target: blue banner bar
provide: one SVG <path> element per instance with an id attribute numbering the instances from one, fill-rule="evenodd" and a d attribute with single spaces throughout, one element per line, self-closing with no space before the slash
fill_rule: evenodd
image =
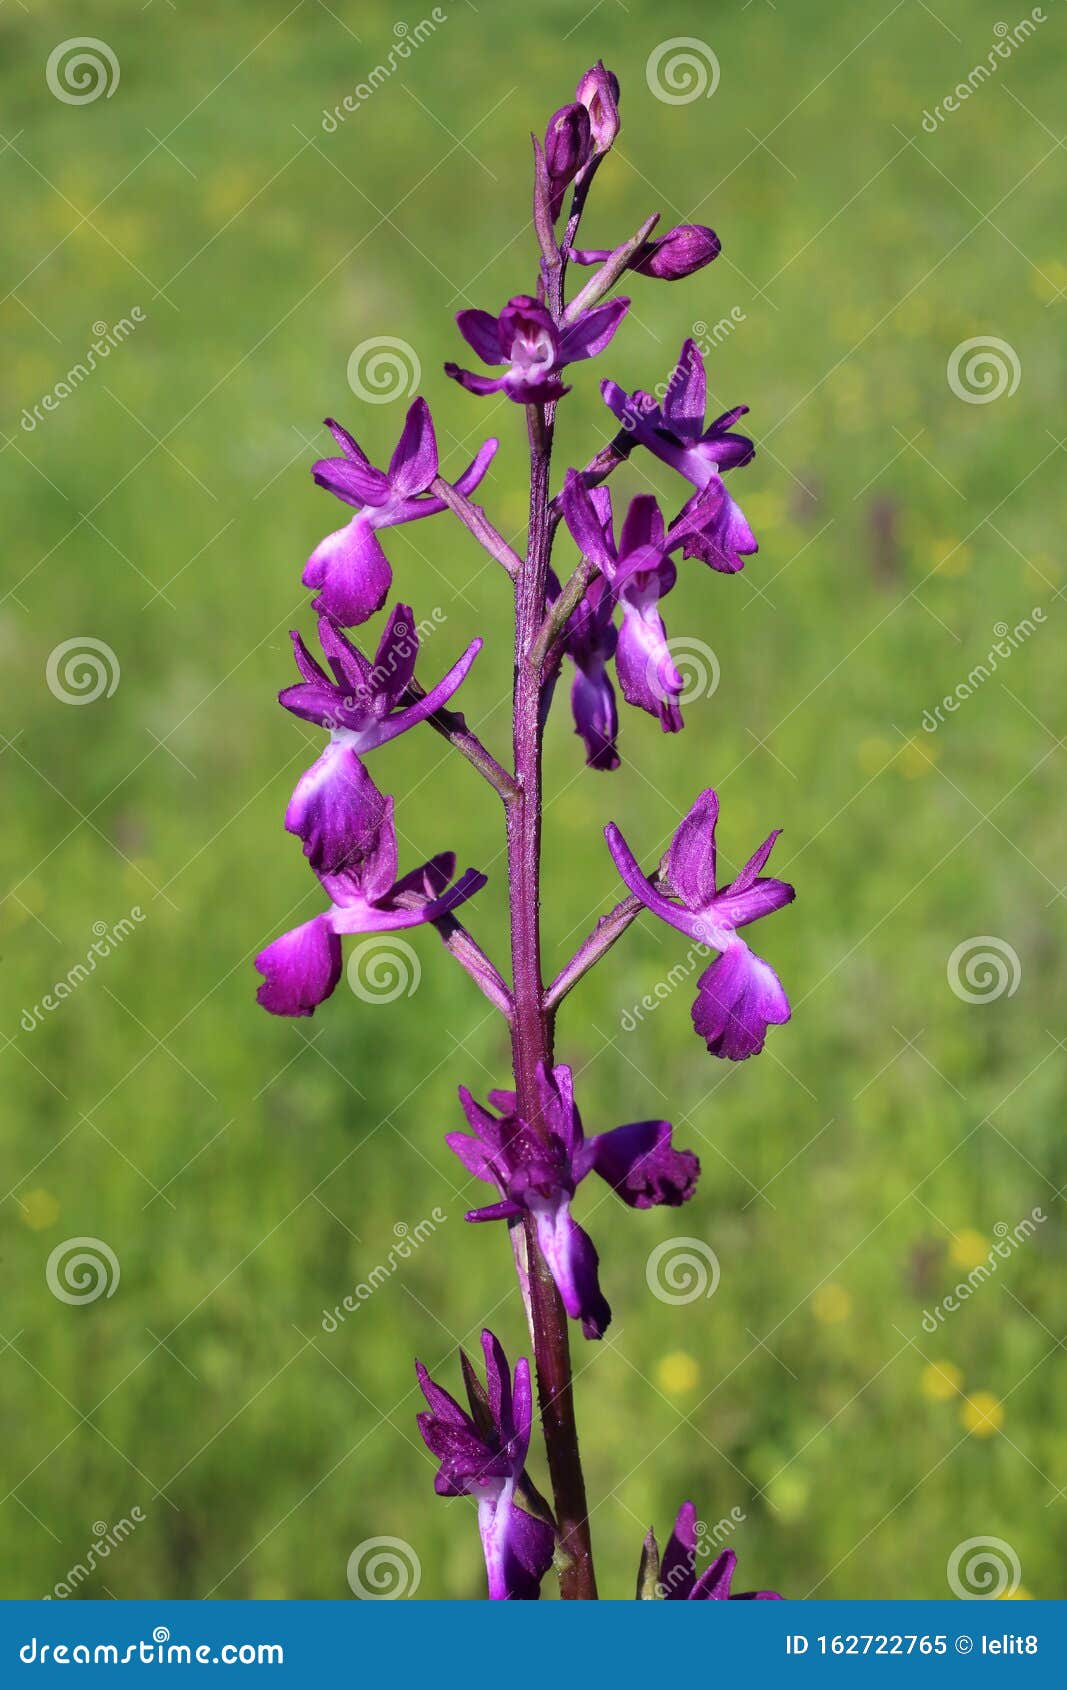
<path id="1" fill-rule="evenodd" d="M 242 1682 L 257 1672 L 276 1684 L 336 1682 L 381 1685 L 400 1675 L 430 1675 L 435 1687 L 489 1685 L 490 1677 L 529 1682 L 535 1673 L 621 1672 L 623 1684 L 677 1682 L 680 1672 L 700 1674 L 698 1682 L 723 1684 L 736 1670 L 787 1685 L 854 1683 L 875 1677 L 881 1682 L 1063 1684 L 1067 1652 L 1067 1605 L 939 1600 L 925 1602 L 629 1603 L 511 1605 L 422 1602 L 254 1602 L 14 1601 L 0 1604 L 0 1684 L 13 1685 L 154 1674 L 158 1683 L 194 1675 L 226 1683 L 227 1668 Z"/>

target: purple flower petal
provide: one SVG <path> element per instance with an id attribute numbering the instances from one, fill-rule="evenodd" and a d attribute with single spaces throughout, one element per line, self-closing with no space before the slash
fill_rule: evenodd
<path id="1" fill-rule="evenodd" d="M 581 1321 L 583 1334 L 588 1339 L 601 1339 L 610 1321 L 611 1310 L 600 1289 L 598 1277 L 598 1254 L 588 1234 L 572 1219 L 567 1201 L 531 1197 L 528 1206 L 534 1218 L 539 1246 L 552 1275 L 568 1315 Z"/>
<path id="2" fill-rule="evenodd" d="M 482 309 L 464 309 L 457 314 L 456 322 L 464 339 L 484 362 L 491 365 L 506 362 L 506 351 L 501 342 L 498 320 Z"/>
<path id="3" fill-rule="evenodd" d="M 696 1536 L 696 1510 L 692 1501 L 685 1501 L 681 1506 L 662 1558 L 659 1581 L 666 1600 L 687 1600 L 692 1592 L 695 1576 Z"/>
<path id="4" fill-rule="evenodd" d="M 418 636 L 411 607 L 398 603 L 393 609 L 379 644 L 372 673 L 374 689 L 380 701 L 379 708 L 382 714 L 394 708 L 409 685 L 414 673 L 419 644 Z"/>
<path id="5" fill-rule="evenodd" d="M 666 629 L 657 607 L 661 593 L 674 583 L 674 567 L 664 561 L 659 571 L 643 571 L 635 578 L 631 577 L 621 595 L 623 615 L 616 651 L 616 665 L 621 687 L 628 702 L 658 718 L 665 732 L 678 732 L 684 724 L 677 701 L 684 689 L 684 680 L 674 663 L 668 643 Z"/>
<path id="6" fill-rule="evenodd" d="M 695 341 L 688 337 L 683 344 L 675 370 L 669 379 L 662 407 L 663 420 L 680 438 L 696 440 L 702 431 L 706 404 L 706 374 L 702 355 Z"/>
<path id="7" fill-rule="evenodd" d="M 455 483 L 455 488 L 466 496 L 476 489 L 484 477 L 498 449 L 498 441 L 494 438 L 489 438 L 480 448 L 475 458 Z"/>
<path id="8" fill-rule="evenodd" d="M 316 1007 L 332 993 L 340 977 L 342 965 L 341 947 L 327 915 L 320 915 L 274 941 L 255 957 L 255 967 L 265 978 L 257 993 L 257 1001 L 272 1014 L 309 1017 Z"/>
<path id="9" fill-rule="evenodd" d="M 462 683 L 482 646 L 482 639 L 476 638 L 461 657 L 423 699 L 384 718 L 373 744 L 382 744 L 402 733 L 431 715 L 449 701 Z"/>
<path id="10" fill-rule="evenodd" d="M 311 554 L 302 577 L 304 584 L 321 590 L 312 607 L 319 613 L 329 616 L 342 626 L 357 626 L 381 609 L 391 587 L 392 571 L 383 550 L 365 516 L 359 515 L 344 527 L 326 536 Z"/>
<path id="11" fill-rule="evenodd" d="M 590 490 L 585 486 L 580 473 L 572 469 L 567 472 L 561 502 L 564 516 L 571 535 L 582 554 L 609 578 L 614 573 L 615 549 L 611 529 L 611 508 L 610 495 L 607 489 Z"/>
<path id="12" fill-rule="evenodd" d="M 571 691 L 571 703 L 576 732 L 585 744 L 587 767 L 612 772 L 620 766 L 620 760 L 616 747 L 618 731 L 618 715 L 613 687 L 602 660 L 596 668 L 576 669 Z"/>
<path id="13" fill-rule="evenodd" d="M 457 382 L 466 390 L 479 396 L 487 396 L 507 388 L 508 376 L 496 378 L 483 377 L 463 369 L 453 362 L 445 362 L 444 373 Z"/>
<path id="14" fill-rule="evenodd" d="M 666 877 L 670 887 L 688 908 L 695 911 L 708 906 L 716 895 L 716 831 L 719 809 L 718 793 L 709 788 L 701 793 L 675 832 L 667 857 Z"/>
<path id="15" fill-rule="evenodd" d="M 608 824 L 605 834 L 610 851 L 619 873 L 625 884 L 650 910 L 675 928 L 700 942 L 719 946 L 713 922 L 702 912 L 693 913 L 673 903 L 659 892 L 642 873 L 625 840 L 615 824 Z M 728 933 L 721 935 L 723 945 L 728 941 Z"/>
<path id="16" fill-rule="evenodd" d="M 331 743 L 313 766 L 302 775 L 294 791 L 285 815 L 285 828 L 302 839 L 305 855 L 317 875 L 330 875 L 362 861 L 369 841 L 373 840 L 377 849 L 387 819 L 391 813 L 391 803 L 380 793 L 354 752 L 339 743 Z M 363 881 L 371 897 L 388 889 L 396 875 L 395 840 L 391 855 L 376 853 L 377 872 L 370 872 Z"/>
<path id="17" fill-rule="evenodd" d="M 512 1499 L 513 1486 L 508 1485 L 498 1499 L 486 1499 L 479 1503 L 479 1523 L 488 1574 L 489 1596 L 491 1600 L 535 1600 L 539 1599 L 541 1581 L 552 1564 L 555 1536 L 547 1522 L 535 1518 L 516 1505 Z"/>
<path id="18" fill-rule="evenodd" d="M 791 1012 L 785 992 L 774 970 L 739 939 L 734 939 L 700 977 L 692 1014 L 695 1029 L 707 1044 L 709 1053 L 735 1061 L 743 1060 L 762 1051 L 768 1027 L 788 1022 Z"/>
<path id="19" fill-rule="evenodd" d="M 595 1136 L 589 1143 L 591 1166 L 628 1206 L 643 1209 L 658 1205 L 678 1206 L 692 1197 L 700 1170 L 699 1160 L 692 1152 L 675 1150 L 672 1145 L 672 1128 L 670 1122 L 654 1120 L 627 1124 Z"/>
<path id="20" fill-rule="evenodd" d="M 438 473 L 438 454 L 433 422 L 427 402 L 421 396 L 413 402 L 407 413 L 404 427 L 390 463 L 388 475 L 393 491 L 404 498 L 425 492 Z"/>
<path id="21" fill-rule="evenodd" d="M 595 356 L 605 349 L 613 337 L 630 305 L 629 298 L 616 298 L 582 313 L 573 323 L 563 329 L 560 341 L 559 360 L 561 365 Z"/>
<path id="22" fill-rule="evenodd" d="M 347 504 L 360 508 L 367 506 L 374 508 L 386 505 L 391 497 L 390 483 L 386 475 L 364 461 L 352 461 L 350 457 L 319 459 L 312 465 L 312 474 L 316 483 Z"/>

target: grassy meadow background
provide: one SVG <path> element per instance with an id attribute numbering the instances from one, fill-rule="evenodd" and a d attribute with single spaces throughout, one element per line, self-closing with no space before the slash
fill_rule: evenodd
<path id="1" fill-rule="evenodd" d="M 948 1557 L 967 1538 L 1001 1538 L 1019 1559 L 1022 1595 L 1061 1597 L 1067 1532 L 1064 1402 L 1063 727 L 1063 5 L 933 134 L 921 121 L 1018 20 L 996 3 L 763 4 L 459 5 L 332 134 L 321 121 L 421 19 L 413 6 L 280 0 L 68 6 L 37 1 L 1 12 L 3 656 L 2 1051 L 0 1593 L 43 1596 L 134 1508 L 144 1520 L 77 1590 L 96 1597 L 340 1597 L 355 1547 L 391 1534 L 418 1555 L 422 1596 L 477 1597 L 483 1580 L 473 1513 L 432 1496 L 432 1465 L 415 1434 L 414 1354 L 455 1386 L 456 1354 L 488 1318 L 513 1354 L 524 1336 L 504 1235 L 463 1225 L 473 1192 L 441 1140 L 457 1123 L 456 1084 L 484 1092 L 508 1073 L 501 1026 L 430 933 L 413 934 L 422 982 L 387 1008 L 340 989 L 312 1021 L 291 1025 L 256 1008 L 251 955 L 319 902 L 282 811 L 320 739 L 272 701 L 291 676 L 287 628 L 312 626 L 299 574 L 309 550 L 344 514 L 308 475 L 333 413 L 384 463 L 405 405 L 357 403 L 345 375 L 353 347 L 386 334 L 415 349 L 449 474 L 492 432 L 503 445 L 481 495 L 509 536 L 524 525 L 522 415 L 505 401 L 476 401 L 442 376 L 460 305 L 496 307 L 532 284 L 528 140 L 600 54 L 623 80 L 623 132 L 597 183 L 585 237 L 614 243 L 651 211 L 716 227 L 724 254 L 688 284 L 634 280 L 631 319 L 597 367 L 580 367 L 560 420 L 558 468 L 584 460 L 608 432 L 596 380 L 651 387 L 666 378 L 683 336 L 727 320 L 708 359 L 716 407 L 747 401 L 759 456 L 732 480 L 762 549 L 734 579 L 687 564 L 666 609 L 669 630 L 713 649 L 721 678 L 674 739 L 625 709 L 618 775 L 587 774 L 562 701 L 547 733 L 546 966 L 559 966 L 618 891 L 600 831 L 613 818 L 649 862 L 702 785 L 721 788 L 720 852 L 735 866 L 778 824 L 777 866 L 799 896 L 754 935 L 795 1005 L 760 1060 L 731 1067 L 709 1058 L 690 1027 L 688 980 L 639 1020 L 632 1010 L 684 956 L 685 940 L 642 920 L 562 1012 L 559 1055 L 576 1066 L 587 1129 L 663 1112 L 704 1163 L 699 1194 L 686 1210 L 635 1214 L 588 1188 L 575 1207 L 596 1236 L 615 1323 L 602 1346 L 574 1345 L 601 1591 L 629 1596 L 642 1533 L 691 1495 L 709 1523 L 739 1511 L 740 1587 L 839 1597 L 948 1595 Z M 507 749 L 510 661 L 507 583 L 447 515 L 386 537 L 400 593 L 438 622 L 419 671 L 433 680 L 478 631 L 487 641 L 461 702 L 491 746 Z M 404 862 L 450 847 L 492 876 L 469 921 L 494 956 L 506 954 L 497 800 L 427 731 L 375 754 L 373 777 L 396 796 Z M 112 97 L 68 105 L 48 91 L 44 66 L 56 44 L 90 29 L 122 66 Z M 702 1240 L 722 1267 L 715 1296 L 666 1305 L 645 1284 L 648 1252 L 673 1237 Z M 685 35 L 710 45 L 722 71 L 715 95 L 670 105 L 650 92 L 645 67 L 660 42 Z M 115 1295 L 74 1307 L 47 1288 L 50 1252 L 78 1236 L 106 1241 L 122 1267 Z M 82 635 L 106 643 L 122 671 L 112 694 L 74 708 L 47 685 L 49 654 Z M 965 403 L 945 374 L 954 348 L 974 336 L 1008 343 L 1021 379 L 993 403 Z M 965 1002 L 947 979 L 955 948 L 984 935 L 1019 958 L 1017 986 L 990 1001 Z M 29 429 L 22 420 L 108 325 L 137 307 L 145 320 L 78 389 Z M 1048 1218 L 934 1334 L 921 1320 L 1035 1206 Z M 1045 619 L 934 733 L 921 721 L 1036 606 Z M 445 1217 L 357 1313 L 326 1332 L 329 1311 L 434 1213 Z M 23 1017 L 123 917 L 135 930 L 53 1014 Z M 678 491 L 645 462 L 618 474 L 617 492 Z"/>

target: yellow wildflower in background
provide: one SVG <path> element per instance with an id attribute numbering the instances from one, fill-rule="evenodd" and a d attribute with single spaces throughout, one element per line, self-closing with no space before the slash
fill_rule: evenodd
<path id="1" fill-rule="evenodd" d="M 929 1364 L 923 1369 L 921 1377 L 921 1389 L 924 1396 L 935 1401 L 945 1401 L 958 1394 L 962 1385 L 963 1377 L 962 1370 L 952 1362 L 943 1361 Z"/>
<path id="2" fill-rule="evenodd" d="M 656 1383 L 664 1394 L 672 1396 L 681 1395 L 693 1390 L 699 1382 L 700 1374 L 698 1365 L 694 1358 L 686 1352 L 677 1351 L 664 1356 L 657 1364 L 655 1372 Z"/>
<path id="3" fill-rule="evenodd" d="M 893 756 L 893 748 L 886 739 L 875 737 L 862 739 L 857 748 L 857 758 L 860 768 L 865 774 L 874 775 L 884 768 Z"/>
<path id="4" fill-rule="evenodd" d="M 900 749 L 897 760 L 897 766 L 906 779 L 912 780 L 930 773 L 935 765 L 935 752 L 930 744 L 911 738 L 904 742 Z"/>
<path id="5" fill-rule="evenodd" d="M 59 1215 L 60 1207 L 58 1200 L 49 1192 L 42 1188 L 36 1188 L 22 1195 L 20 1200 L 23 1223 L 35 1231 L 40 1231 L 52 1225 Z"/>
<path id="6" fill-rule="evenodd" d="M 837 1324 L 848 1318 L 852 1307 L 851 1295 L 841 1286 L 835 1283 L 829 1283 L 820 1287 L 812 1296 L 812 1307 L 816 1318 L 825 1324 Z"/>
<path id="7" fill-rule="evenodd" d="M 967 1431 L 978 1437 L 990 1437 L 1002 1426 L 1004 1418 L 1003 1406 L 993 1394 L 987 1391 L 978 1391 L 967 1397 L 961 1407 L 961 1421 Z"/>
<path id="8" fill-rule="evenodd" d="M 986 1261 L 989 1253 L 988 1241 L 974 1229 L 965 1229 L 953 1239 L 949 1254 L 954 1263 L 965 1269 L 971 1269 Z"/>

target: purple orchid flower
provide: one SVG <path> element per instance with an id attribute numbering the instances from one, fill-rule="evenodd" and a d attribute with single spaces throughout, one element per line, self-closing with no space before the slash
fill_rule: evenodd
<path id="1" fill-rule="evenodd" d="M 712 946 L 721 953 L 700 977 L 692 1014 L 694 1025 L 712 1055 L 740 1061 L 762 1050 L 769 1026 L 787 1023 L 791 1013 L 787 996 L 774 970 L 737 937 L 737 930 L 794 900 L 793 886 L 761 874 L 780 830 L 773 831 L 731 883 L 719 890 L 716 885 L 716 829 L 719 805 L 714 789 L 703 791 L 676 831 L 658 880 L 673 897 L 669 898 L 643 874 L 618 828 L 610 823 L 605 832 L 611 854 L 624 883 L 655 915 L 702 944 Z"/>
<path id="2" fill-rule="evenodd" d="M 745 556 L 755 553 L 759 547 L 739 506 L 726 491 L 720 472 L 748 464 L 756 447 L 748 437 L 731 432 L 734 423 L 747 412 L 748 406 L 739 406 L 717 418 L 705 430 L 706 376 L 701 350 L 691 338 L 684 341 L 677 365 L 668 383 L 662 405 L 641 390 L 629 395 L 612 381 L 604 381 L 601 388 L 604 400 L 623 426 L 614 443 L 617 450 L 627 454 L 634 444 L 641 444 L 688 479 L 702 498 L 699 523 L 690 521 L 682 555 L 698 558 L 721 572 L 733 573 L 743 568 Z M 694 499 L 685 509 L 692 516 Z"/>
<path id="3" fill-rule="evenodd" d="M 770 1591 L 731 1592 L 730 1587 L 737 1561 L 736 1552 L 727 1548 L 698 1576 L 696 1570 L 696 1557 L 698 1540 L 696 1511 L 692 1502 L 686 1500 L 680 1508 L 660 1566 L 658 1547 L 651 1529 L 645 1540 L 642 1568 L 659 1566 L 655 1593 L 666 1600 L 782 1600 L 778 1594 Z"/>
<path id="4" fill-rule="evenodd" d="M 351 435 L 332 418 L 325 423 L 342 449 L 343 457 L 317 460 L 312 471 L 315 481 L 358 512 L 344 527 L 328 535 L 312 552 L 302 577 L 304 584 L 319 591 L 312 607 L 344 626 L 360 625 L 382 607 L 390 589 L 393 574 L 375 531 L 436 514 L 446 509 L 445 503 L 427 492 L 438 473 L 438 454 L 432 418 L 426 401 L 420 397 L 411 406 L 387 471 L 376 470 Z M 470 494 L 482 480 L 497 449 L 497 440 L 487 440 L 455 485 L 462 494 Z"/>
<path id="5" fill-rule="evenodd" d="M 560 373 L 566 365 L 595 356 L 609 344 L 629 306 L 629 300 L 621 297 L 580 313 L 572 323 L 559 328 L 546 308 L 530 295 L 514 296 L 497 318 L 478 308 L 459 311 L 456 321 L 465 340 L 487 365 L 509 365 L 503 377 L 489 378 L 464 370 L 452 362 L 445 364 L 445 372 L 473 394 L 484 395 L 502 391 L 519 404 L 556 401 L 570 390 L 561 381 Z"/>
<path id="6" fill-rule="evenodd" d="M 286 812 L 286 828 L 305 840 L 305 852 L 316 872 L 333 868 L 345 860 L 353 827 L 359 830 L 365 797 L 364 777 L 358 758 L 423 721 L 450 700 L 467 674 L 483 642 L 476 638 L 458 661 L 424 697 L 406 706 L 401 703 L 412 681 L 419 643 L 411 607 L 397 604 L 392 611 L 372 665 L 328 618 L 319 618 L 319 640 L 332 672 L 332 679 L 312 657 L 298 632 L 291 630 L 295 659 L 303 681 L 280 692 L 278 701 L 294 715 L 330 730 L 332 743 L 299 781 Z"/>
<path id="7" fill-rule="evenodd" d="M 515 1501 L 516 1490 L 522 1486 L 532 1427 L 532 1392 L 529 1360 L 519 1358 L 512 1381 L 505 1353 L 492 1332 L 482 1331 L 488 1392 L 481 1387 L 466 1357 L 462 1357 L 470 1415 L 416 1362 L 417 1377 L 430 1411 L 417 1415 L 418 1430 L 430 1451 L 440 1462 L 434 1488 L 440 1496 L 472 1496 L 477 1502 L 479 1528 L 486 1564 L 491 1600 L 538 1600 L 541 1580 L 553 1561 L 554 1533 L 550 1523 L 525 1511 Z"/>
<path id="8" fill-rule="evenodd" d="M 687 526 L 666 531 L 657 502 L 651 495 L 639 495 L 631 501 L 617 545 L 614 538 L 611 496 L 608 488 L 587 489 L 579 473 L 568 471 L 562 498 L 563 513 L 572 536 L 584 557 L 595 565 L 610 585 L 612 601 L 622 606 L 622 622 L 615 655 L 620 684 L 627 701 L 656 717 L 665 732 L 678 732 L 684 724 L 677 700 L 685 685 L 673 661 L 658 603 L 676 584 L 676 568 L 666 553 L 685 542 Z"/>
<path id="9" fill-rule="evenodd" d="M 451 886 L 455 870 L 455 854 L 442 852 L 399 880 L 392 798 L 383 798 L 353 753 L 347 752 L 354 803 L 346 823 L 338 825 L 321 860 L 330 867 L 316 864 L 321 818 L 312 805 L 305 810 L 302 827 L 290 827 L 304 838 L 305 850 L 332 902 L 329 910 L 279 937 L 255 957 L 255 967 L 265 977 L 256 1000 L 272 1014 L 306 1017 L 336 989 L 342 966 L 340 935 L 400 930 L 438 920 L 456 909 L 486 884 L 486 876 L 470 868 Z M 340 840 L 346 841 L 343 855 L 339 856 Z"/>
<path id="10" fill-rule="evenodd" d="M 539 1063 L 536 1080 L 544 1137 L 519 1115 L 514 1091 L 493 1091 L 488 1098 L 499 1117 L 477 1103 L 465 1087 L 458 1094 L 474 1136 L 453 1132 L 445 1140 L 470 1174 L 500 1189 L 501 1201 L 467 1213 L 467 1221 L 516 1220 L 528 1214 L 533 1220 L 539 1245 L 570 1318 L 580 1319 L 586 1338 L 602 1338 L 612 1315 L 598 1282 L 598 1255 L 590 1238 L 571 1216 L 570 1204 L 577 1186 L 591 1171 L 599 1174 L 628 1206 L 681 1205 L 694 1193 L 700 1162 L 692 1152 L 673 1149 L 671 1123 L 657 1120 L 630 1123 L 586 1140 L 574 1097 L 572 1071 L 564 1064 L 549 1072 Z"/>

